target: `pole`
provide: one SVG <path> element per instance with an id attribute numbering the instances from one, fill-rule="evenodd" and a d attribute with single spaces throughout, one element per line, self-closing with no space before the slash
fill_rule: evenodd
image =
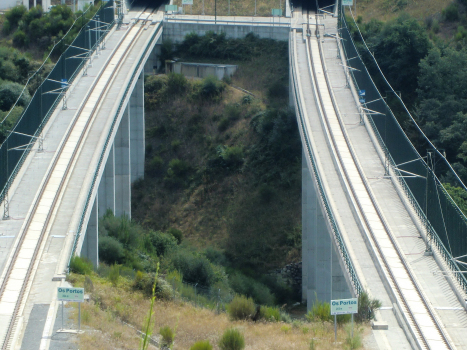
<path id="1" fill-rule="evenodd" d="M 81 302 L 79 302 L 79 308 L 78 323 L 78 331 L 80 331 L 81 314 Z"/>
<path id="2" fill-rule="evenodd" d="M 64 303 L 62 299 L 62 331 L 64 328 Z"/>
<path id="3" fill-rule="evenodd" d="M 335 314 L 334 317 L 334 324 L 335 338 L 335 342 L 337 342 L 337 318 Z"/>
<path id="4" fill-rule="evenodd" d="M 351 337 L 353 340 L 354 334 L 354 315 L 352 312 L 351 317 Z"/>
<path id="5" fill-rule="evenodd" d="M 215 0 L 215 24 L 217 24 L 217 0 Z"/>

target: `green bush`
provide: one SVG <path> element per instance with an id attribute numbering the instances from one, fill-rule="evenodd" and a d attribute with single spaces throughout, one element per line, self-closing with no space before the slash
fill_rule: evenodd
<path id="1" fill-rule="evenodd" d="M 8 11 L 5 14 L 6 19 L 9 21 L 12 27 L 17 27 L 18 23 L 23 16 L 28 11 L 27 9 L 24 5 L 20 5 L 12 8 Z"/>
<path id="2" fill-rule="evenodd" d="M 168 234 L 171 234 L 177 241 L 179 245 L 183 240 L 183 234 L 181 230 L 174 228 L 169 228 L 167 231 Z"/>
<path id="3" fill-rule="evenodd" d="M 275 300 L 274 295 L 270 291 L 270 290 L 267 286 L 262 283 L 251 277 L 246 276 L 239 272 L 235 272 L 230 275 L 229 280 L 230 284 L 232 288 L 236 293 L 250 297 L 258 304 L 265 305 L 275 305 Z"/>
<path id="4" fill-rule="evenodd" d="M 212 350 L 213 348 L 209 341 L 210 340 L 201 340 L 203 341 L 198 341 L 190 347 L 190 350 Z"/>
<path id="5" fill-rule="evenodd" d="M 188 81 L 187 80 L 183 74 L 175 73 L 169 73 L 168 76 L 167 85 L 168 93 L 171 94 L 180 94 L 186 91 L 188 85 Z"/>
<path id="6" fill-rule="evenodd" d="M 125 255 L 123 246 L 118 240 L 113 237 L 107 236 L 103 236 L 99 238 L 99 256 L 100 260 L 110 265 L 116 263 L 123 263 Z"/>
<path id="7" fill-rule="evenodd" d="M 156 155 L 150 161 L 148 165 L 148 171 L 154 175 L 157 175 L 162 170 L 164 162 L 162 158 L 160 156 Z"/>
<path id="8" fill-rule="evenodd" d="M 27 35 L 21 30 L 17 30 L 13 36 L 13 45 L 18 48 L 23 48 L 27 46 L 29 42 Z"/>
<path id="9" fill-rule="evenodd" d="M 362 292 L 358 298 L 358 312 L 355 316 L 356 322 L 363 322 L 369 320 L 374 319 L 375 315 L 375 311 L 381 307 L 381 301 L 375 299 L 371 299 L 367 292 Z"/>
<path id="10" fill-rule="evenodd" d="M 226 105 L 225 110 L 226 115 L 228 116 L 229 120 L 234 121 L 240 119 L 242 110 L 240 106 L 241 105 L 234 103 L 236 104 L 230 104 Z"/>
<path id="11" fill-rule="evenodd" d="M 135 276 L 132 286 L 133 289 L 142 291 L 146 296 L 151 296 L 156 274 L 154 273 L 148 273 L 148 274 L 138 271 Z M 160 299 L 169 300 L 173 298 L 173 291 L 172 286 L 164 279 L 158 276 L 155 293 L 156 297 Z"/>
<path id="12" fill-rule="evenodd" d="M 120 278 L 120 266 L 115 264 L 111 266 L 108 277 L 110 281 L 114 287 L 117 286 L 118 282 Z"/>
<path id="13" fill-rule="evenodd" d="M 7 19 L 5 19 L 3 23 L 2 30 L 2 31 L 4 35 L 8 35 L 10 33 L 11 29 L 11 25 L 9 20 Z"/>
<path id="14" fill-rule="evenodd" d="M 20 84 L 12 82 L 8 82 L 0 85 L 0 109 L 4 111 L 9 111 L 21 94 L 18 103 L 19 106 L 26 106 L 29 102 L 31 98 L 27 90 L 21 95 L 23 88 Z M 5 61 L 2 65 L 5 65 Z"/>
<path id="15" fill-rule="evenodd" d="M 458 4 L 454 2 L 453 2 L 447 6 L 442 12 L 444 17 L 446 21 L 451 22 L 457 21 L 459 18 L 459 11 Z"/>
<path id="16" fill-rule="evenodd" d="M 273 322 L 277 322 L 281 320 L 281 314 L 279 309 L 275 307 L 273 307 L 261 306 L 260 311 L 260 317 L 265 320 Z"/>
<path id="17" fill-rule="evenodd" d="M 149 236 L 152 247 L 154 248 L 158 256 L 162 256 L 166 254 L 172 250 L 177 246 L 178 242 L 176 238 L 173 235 L 162 232 L 156 231 L 158 232 L 150 232 Z"/>
<path id="18" fill-rule="evenodd" d="M 251 318 L 255 312 L 255 305 L 252 299 L 246 297 L 242 295 L 236 295 L 227 308 L 229 314 L 232 320 L 243 320 Z"/>
<path id="19" fill-rule="evenodd" d="M 169 167 L 167 171 L 167 175 L 171 177 L 175 177 L 180 178 L 184 177 L 191 169 L 190 165 L 186 162 L 186 161 L 175 158 L 176 159 L 172 159 L 169 163 Z"/>
<path id="20" fill-rule="evenodd" d="M 213 268 L 208 259 L 204 256 L 196 254 L 186 250 L 179 250 L 174 253 L 170 258 L 173 265 L 183 276 L 184 281 L 191 283 L 198 283 L 203 286 L 209 286 L 215 282 L 215 276 Z"/>
<path id="21" fill-rule="evenodd" d="M 320 301 L 316 298 L 311 310 L 306 314 L 306 318 L 311 322 L 312 321 L 319 321 L 323 322 L 328 321 L 332 321 L 331 311 L 330 308 L 330 304 L 326 302 L 322 302 Z"/>
<path id="22" fill-rule="evenodd" d="M 93 265 L 92 265 L 91 261 L 86 258 L 85 259 L 76 255 L 71 258 L 69 267 L 71 272 L 84 275 L 91 274 L 93 269 Z"/>
<path id="23" fill-rule="evenodd" d="M 221 350 L 243 350 L 245 347 L 245 342 L 243 334 L 242 334 L 236 329 L 229 329 L 224 332 L 224 333 L 219 342 L 219 346 Z"/>
<path id="24" fill-rule="evenodd" d="M 226 117 L 222 117 L 219 122 L 218 125 L 218 131 L 222 132 L 226 130 L 227 130 L 230 125 L 230 120 Z"/>
<path id="25" fill-rule="evenodd" d="M 159 332 L 162 338 L 162 345 L 165 346 L 170 347 L 174 341 L 175 333 L 169 326 L 165 326 L 160 328 Z"/>

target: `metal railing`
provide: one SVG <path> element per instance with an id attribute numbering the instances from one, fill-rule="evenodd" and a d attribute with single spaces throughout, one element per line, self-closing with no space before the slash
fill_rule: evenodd
<path id="1" fill-rule="evenodd" d="M 347 66 L 351 68 L 349 73 L 355 87 L 371 93 L 368 99 L 372 101 L 371 109 L 385 116 L 374 116 L 370 113 L 367 114 L 367 119 L 390 166 L 416 214 L 423 224 L 426 231 L 427 251 L 434 245 L 442 257 L 463 290 L 467 293 L 467 280 L 463 273 L 466 272 L 453 260 L 452 253 L 446 247 L 446 242 L 452 248 L 449 242 L 449 234 L 453 235 L 455 230 L 449 230 L 446 225 L 451 224 L 451 228 L 457 228 L 460 239 L 456 243 L 463 243 L 463 248 L 456 244 L 457 255 L 463 255 L 467 249 L 467 238 L 462 238 L 467 231 L 467 219 L 449 195 L 435 173 L 419 154 L 403 130 L 389 106 L 379 92 L 356 47 L 346 21 L 343 10 L 341 12 L 340 27 L 340 35 L 343 40 L 343 48 Z M 439 231 L 444 228 L 446 234 L 443 241 L 432 224 L 435 220 Z M 445 216 L 450 218 L 455 223 L 445 221 Z M 407 176 L 409 172 L 416 176 Z M 442 197 L 438 196 L 441 189 Z M 449 167 L 451 172 L 453 167 Z"/>
<path id="2" fill-rule="evenodd" d="M 104 162 L 105 154 L 111 142 L 112 135 L 117 123 L 118 117 L 123 107 L 124 102 L 129 93 L 130 88 L 143 62 L 142 62 L 148 51 L 151 45 L 149 44 L 145 49 L 144 53 L 141 56 L 135 69 L 132 74 L 121 100 L 113 120 L 102 151 L 95 171 L 82 213 L 77 228 L 67 267 L 69 267 L 71 259 L 75 253 L 80 236 L 84 225 L 87 212 L 92 209 L 91 199 L 92 201 L 92 195 L 97 184 L 97 180 L 101 168 Z M 156 37 L 162 29 L 162 25 L 160 22 L 149 42 L 149 43 L 153 42 Z"/>
<path id="3" fill-rule="evenodd" d="M 96 15 L 101 17 L 100 25 L 106 25 L 108 29 L 113 25 L 113 11 L 106 11 L 113 8 L 113 1 L 111 0 L 102 5 L 93 17 L 85 24 L 83 23 L 86 14 L 89 9 L 74 22 L 72 27 L 81 19 L 82 27 L 71 44 L 60 57 L 52 70 L 36 91 L 28 105 L 4 141 L 0 146 L 0 203 L 4 201 L 4 219 L 8 218 L 8 191 L 11 185 L 28 155 L 56 107 L 65 96 L 67 89 L 74 80 L 89 57 L 82 56 L 81 59 L 70 60 L 87 52 L 91 54 L 105 37 L 107 31 L 103 31 L 99 37 L 96 30 L 97 26 Z M 63 42 L 65 35 L 54 47 L 48 57 L 52 54 L 55 48 Z M 29 82 L 38 71 L 30 77 L 23 90 L 24 92 Z M 9 114 L 8 114 L 1 124 L 3 129 Z M 10 111 L 15 107 L 21 97 L 20 96 Z M 94 30 L 96 35 L 87 35 Z M 43 64 L 38 70 L 42 69 Z"/>
<path id="4" fill-rule="evenodd" d="M 295 61 L 295 48 L 290 46 L 294 45 L 295 37 L 289 39 L 289 52 L 291 56 L 291 64 L 294 93 L 294 102 L 298 118 L 300 133 L 302 137 L 302 143 L 306 148 L 306 155 L 310 158 L 313 172 L 315 178 L 322 204 L 323 204 L 326 216 L 332 230 L 333 236 L 342 259 L 345 265 L 351 281 L 355 294 L 358 295 L 363 292 L 363 288 L 359 279 L 347 250 L 345 243 L 336 221 L 332 210 L 328 200 L 326 194 L 313 153 L 305 125 L 301 104 L 298 98 L 298 92 L 300 89 L 296 80 Z M 293 35 L 294 31 L 290 33 Z"/>

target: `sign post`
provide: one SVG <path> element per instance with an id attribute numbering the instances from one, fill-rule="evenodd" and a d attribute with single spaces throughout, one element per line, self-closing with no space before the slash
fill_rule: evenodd
<path id="1" fill-rule="evenodd" d="M 81 311 L 81 304 L 84 300 L 84 288 L 74 288 L 62 287 L 58 287 L 57 294 L 57 300 L 62 302 L 62 327 L 61 331 L 64 332 L 64 301 L 73 302 L 79 302 L 78 328 L 78 332 L 80 331 Z"/>
<path id="2" fill-rule="evenodd" d="M 335 341 L 337 341 L 337 315 L 344 314 L 352 314 L 352 333 L 351 335 L 353 339 L 353 314 L 358 313 L 358 298 L 353 298 L 351 299 L 331 300 L 331 315 L 334 315 L 334 323 L 335 337 Z"/>

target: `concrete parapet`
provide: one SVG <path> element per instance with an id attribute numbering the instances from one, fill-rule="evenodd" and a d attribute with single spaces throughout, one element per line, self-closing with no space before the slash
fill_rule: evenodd
<path id="1" fill-rule="evenodd" d="M 192 77 L 204 78 L 210 75 L 216 76 L 220 81 L 225 77 L 231 77 L 236 71 L 238 67 L 237 65 L 226 65 L 203 63 L 194 63 L 184 62 L 166 61 L 166 72 L 172 72 L 182 74 L 185 76 Z"/>
<path id="2" fill-rule="evenodd" d="M 177 22 L 164 21 L 163 40 L 170 39 L 172 42 L 177 43 L 183 41 L 186 35 L 193 32 L 197 33 L 199 35 L 203 35 L 210 31 L 218 33 L 224 32 L 228 38 L 244 38 L 248 33 L 253 33 L 261 38 L 267 38 L 282 41 L 288 41 L 290 28 L 287 26 L 276 26 L 236 24 L 237 25 L 225 24 L 203 23 Z"/>

